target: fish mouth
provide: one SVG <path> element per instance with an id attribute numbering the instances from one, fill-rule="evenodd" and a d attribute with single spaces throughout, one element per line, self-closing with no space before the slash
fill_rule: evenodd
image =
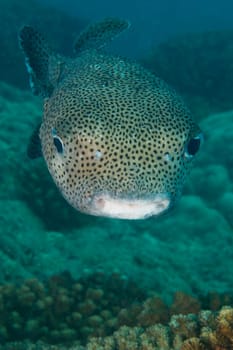
<path id="1" fill-rule="evenodd" d="M 171 203 L 171 199 L 169 193 L 158 193 L 160 194 L 146 196 L 142 198 L 129 198 L 125 197 L 121 198 L 107 194 L 103 194 L 95 195 L 92 200 L 91 207 L 91 214 L 101 216 L 124 219 L 143 219 L 147 218 L 151 216 L 156 216 L 161 214 L 169 209 Z"/>

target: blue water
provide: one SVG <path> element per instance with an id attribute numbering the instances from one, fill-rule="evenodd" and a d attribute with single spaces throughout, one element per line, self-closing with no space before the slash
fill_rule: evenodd
<path id="1" fill-rule="evenodd" d="M 124 48 L 121 49 L 128 55 L 140 57 L 144 51 L 166 39 L 182 33 L 202 31 L 226 28 L 232 28 L 232 17 L 233 5 L 231 0 L 215 1 L 208 0 L 204 2 L 200 0 L 193 0 L 189 1 L 181 0 L 144 0 L 135 0 L 103 1 L 94 1 L 90 0 L 84 1 L 69 0 L 68 2 L 61 0 L 56 1 L 54 0 L 46 1 L 40 0 L 46 4 L 51 4 L 62 9 L 73 16 L 84 18 L 91 21 L 110 16 L 117 16 L 128 19 L 132 22 L 132 27 L 127 36 L 127 40 L 123 41 Z"/>

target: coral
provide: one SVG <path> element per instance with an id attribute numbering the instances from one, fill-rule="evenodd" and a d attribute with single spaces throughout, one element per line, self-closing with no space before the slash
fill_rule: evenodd
<path id="1" fill-rule="evenodd" d="M 187 340 L 185 340 L 181 346 L 181 350 L 206 350 L 205 345 L 200 341 L 201 340 L 195 337 L 194 337 L 192 338 L 191 338 Z"/>
<path id="2" fill-rule="evenodd" d="M 161 299 L 160 297 L 156 296 L 148 298 L 142 305 L 142 309 L 139 313 L 136 319 L 137 320 L 137 324 L 144 327 L 150 325 L 161 322 L 162 323 L 166 322 L 169 316 L 169 310 L 167 306 Z"/>
<path id="3" fill-rule="evenodd" d="M 131 281 L 116 273 L 108 276 L 101 272 L 84 276 L 76 281 L 67 273 L 57 275 L 44 282 L 34 279 L 27 280 L 19 286 L 11 284 L 0 286 L 0 344 L 0 350 L 7 349 L 34 349 L 33 344 L 37 344 L 38 349 L 65 349 L 108 350 L 130 350 L 181 350 L 217 350 L 217 346 L 222 346 L 223 350 L 233 344 L 233 310 L 230 306 L 222 307 L 227 301 L 230 305 L 233 301 L 233 295 L 218 295 L 214 293 L 198 299 L 180 292 L 175 295 L 172 303 L 169 307 L 155 294 L 149 297 Z M 210 310 L 203 310 L 204 306 L 208 308 L 212 306 L 214 311 Z"/>
<path id="4" fill-rule="evenodd" d="M 181 313 L 185 315 L 190 313 L 194 313 L 196 314 L 200 311 L 201 307 L 201 305 L 199 301 L 195 298 L 180 291 L 175 293 L 173 302 L 171 306 L 170 313 L 173 314 Z"/>
<path id="5" fill-rule="evenodd" d="M 126 326 L 122 327 L 111 336 L 104 338 L 91 338 L 86 347 L 87 350 L 169 350 L 225 350 L 232 349 L 233 342 L 233 308 L 223 308 L 216 314 L 209 311 L 202 311 L 196 316 L 192 314 L 186 315 L 176 315 L 172 317 L 168 325 L 157 324 L 149 327 L 143 328 L 138 327 L 130 328 Z"/>
<path id="6" fill-rule="evenodd" d="M 52 277 L 45 283 L 41 283 L 39 280 L 33 279 L 26 280 L 21 286 L 7 285 L 0 286 L 0 323 L 1 329 L 0 338 L 0 342 L 29 339 L 35 341 L 42 339 L 48 343 L 54 344 L 70 342 L 78 339 L 84 344 L 90 336 L 105 336 L 111 333 L 118 328 L 118 314 L 121 309 L 131 305 L 137 297 L 138 302 L 145 297 L 144 293 L 133 283 L 124 279 L 121 275 L 115 273 L 110 276 L 106 276 L 100 272 L 76 280 L 72 279 L 70 275 L 66 273 Z"/>
<path id="7" fill-rule="evenodd" d="M 229 307 L 225 307 L 220 310 L 220 311 L 215 321 L 216 322 L 215 327 L 215 328 L 210 330 L 209 332 L 204 330 L 202 335 L 200 336 L 202 337 L 204 342 L 209 345 L 212 350 L 212 348 L 221 349 L 231 349 L 233 346 L 233 309 Z"/>

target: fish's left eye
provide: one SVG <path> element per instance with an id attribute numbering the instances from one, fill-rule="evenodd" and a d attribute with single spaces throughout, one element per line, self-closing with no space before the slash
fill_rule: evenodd
<path id="1" fill-rule="evenodd" d="M 203 136 L 204 135 L 200 134 L 194 137 L 189 140 L 185 147 L 185 156 L 188 158 L 192 158 L 198 151 L 203 140 Z"/>

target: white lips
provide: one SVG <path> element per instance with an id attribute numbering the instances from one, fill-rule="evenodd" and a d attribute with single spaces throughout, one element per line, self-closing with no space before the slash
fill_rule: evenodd
<path id="1" fill-rule="evenodd" d="M 155 197 L 147 199 L 124 199 L 120 198 L 112 197 L 108 194 L 102 194 L 94 198 L 92 204 L 92 214 L 115 218 L 130 219 L 143 219 L 151 216 L 158 215 L 168 209 L 170 203 L 170 199 L 168 194 L 157 194 Z"/>

